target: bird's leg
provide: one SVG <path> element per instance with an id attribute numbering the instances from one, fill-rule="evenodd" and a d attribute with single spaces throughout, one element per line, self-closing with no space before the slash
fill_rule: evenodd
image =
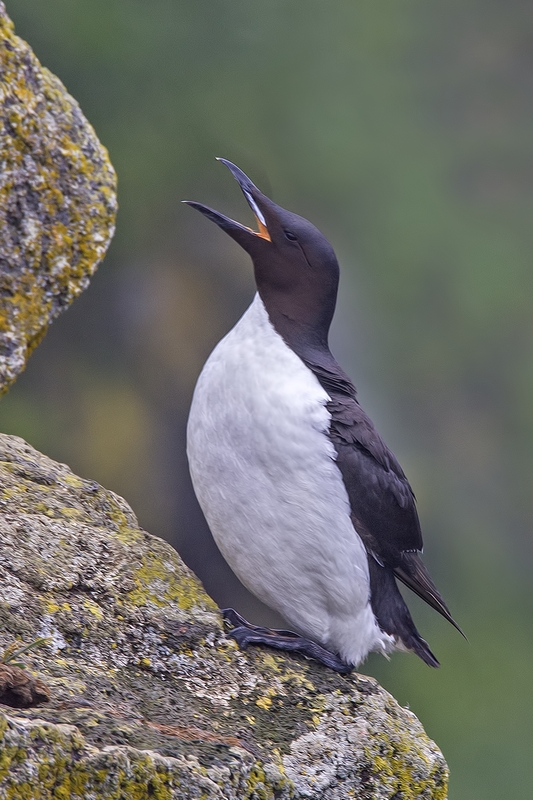
<path id="1" fill-rule="evenodd" d="M 250 644 L 263 644 L 284 651 L 297 652 L 314 659 L 329 667 L 337 672 L 347 674 L 354 669 L 337 656 L 316 643 L 288 630 L 275 630 L 260 626 L 254 626 L 247 621 L 232 608 L 222 610 L 223 619 L 234 627 L 229 632 L 230 636 L 236 640 L 240 647 L 244 649 Z"/>

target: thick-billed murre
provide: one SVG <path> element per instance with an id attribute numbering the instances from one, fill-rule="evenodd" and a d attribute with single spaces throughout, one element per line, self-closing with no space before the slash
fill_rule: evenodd
<path id="1" fill-rule="evenodd" d="M 230 608 L 224 614 L 234 626 L 232 634 L 242 647 L 252 643 L 301 652 L 341 672 L 349 671 L 373 651 L 412 650 L 432 667 L 440 664 L 419 634 L 395 581 L 399 579 L 458 628 L 420 559 L 422 539 L 413 492 L 401 468 L 358 403 L 355 387 L 329 351 L 328 334 L 336 303 L 340 267 L 328 240 L 309 221 L 276 205 L 260 191 L 238 167 L 221 158 L 237 180 L 258 222 L 257 232 L 199 203 L 184 200 L 225 230 L 252 257 L 258 294 L 241 319 L 216 347 L 206 363 L 196 385 L 188 423 L 187 450 L 194 489 L 214 537 L 226 561 L 247 588 L 270 607 L 280 612 L 298 632 L 278 631 L 251 625 Z"/>

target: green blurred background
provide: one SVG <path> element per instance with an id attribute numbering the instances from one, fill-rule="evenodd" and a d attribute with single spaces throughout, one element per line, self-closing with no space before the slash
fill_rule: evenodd
<path id="1" fill-rule="evenodd" d="M 314 220 L 334 244 L 343 268 L 340 303 L 332 338 L 334 352 L 356 381 L 362 402 L 407 471 L 417 495 L 426 541 L 425 559 L 470 643 L 414 598 L 410 603 L 420 627 L 443 664 L 433 672 L 411 654 L 371 659 L 363 666 L 418 715 L 451 764 L 451 800 L 530 800 L 533 795 L 533 597 L 530 577 L 533 559 L 533 266 L 533 5 L 523 0 L 328 0 L 6 0 L 17 31 L 78 100 L 109 152 L 120 177 L 117 237 L 90 288 L 52 328 L 16 385 L 0 404 L 0 426 L 126 497 L 147 529 L 172 541 L 219 604 L 232 604 L 258 622 L 273 618 L 238 585 L 218 554 L 192 495 L 184 452 L 185 420 L 194 382 L 210 349 L 246 308 L 254 290 L 247 256 L 213 225 L 178 201 L 184 198 L 205 202 L 246 222 L 251 216 L 235 182 L 213 158 L 219 154 L 236 162 L 279 203 Z"/>

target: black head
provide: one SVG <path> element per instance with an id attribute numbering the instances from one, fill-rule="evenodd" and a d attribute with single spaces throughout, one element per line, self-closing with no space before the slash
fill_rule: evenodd
<path id="1" fill-rule="evenodd" d="M 257 220 L 257 232 L 199 203 L 184 201 L 216 223 L 246 250 L 252 258 L 257 288 L 274 326 L 284 337 L 298 335 L 317 345 L 327 345 L 327 335 L 335 307 L 339 276 L 339 267 L 333 248 L 317 228 L 305 219 L 280 207 L 264 195 L 237 166 L 224 159 L 218 159 L 228 167 L 238 182 Z"/>

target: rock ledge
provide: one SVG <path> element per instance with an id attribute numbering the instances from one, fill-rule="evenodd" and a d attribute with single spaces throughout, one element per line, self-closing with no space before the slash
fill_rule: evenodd
<path id="1" fill-rule="evenodd" d="M 49 637 L 49 643 L 24 655 L 29 670 L 49 687 L 52 701 L 36 709 L 6 709 L 0 718 L 0 794 L 15 800 L 58 798 L 129 799 L 227 798 L 232 800 L 377 798 L 445 800 L 448 767 L 436 745 L 428 739 L 416 717 L 401 706 L 372 679 L 357 675 L 341 677 L 312 662 L 254 648 L 243 654 L 224 633 L 217 609 L 171 546 L 141 530 L 131 509 L 121 498 L 39 453 L 19 438 L 0 435 L 0 648 L 19 638 L 26 644 L 39 636 Z"/>

